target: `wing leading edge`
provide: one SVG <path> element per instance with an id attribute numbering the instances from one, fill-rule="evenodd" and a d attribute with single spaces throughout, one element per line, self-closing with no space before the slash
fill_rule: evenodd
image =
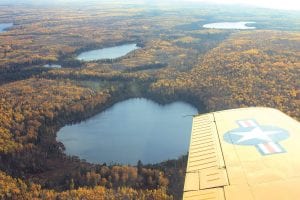
<path id="1" fill-rule="evenodd" d="M 264 200 L 268 199 L 277 200 L 281 200 L 285 199 L 292 200 L 300 199 L 300 124 L 295 120 L 275 109 L 269 108 L 241 108 L 210 113 L 194 117 L 191 136 L 184 189 L 183 199 L 188 200 L 241 200 Z"/>

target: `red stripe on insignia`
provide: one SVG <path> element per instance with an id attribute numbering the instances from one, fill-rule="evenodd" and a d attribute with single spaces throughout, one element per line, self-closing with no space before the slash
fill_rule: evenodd
<path id="1" fill-rule="evenodd" d="M 268 149 L 269 153 L 275 153 L 276 152 L 274 148 L 269 144 L 268 143 L 264 143 L 264 146 Z"/>
<path id="2" fill-rule="evenodd" d="M 250 124 L 250 126 L 255 127 L 257 127 L 257 125 L 255 121 L 253 120 L 248 120 L 248 121 Z"/>
<path id="3" fill-rule="evenodd" d="M 248 127 L 246 123 L 246 121 L 238 121 L 239 125 L 243 127 Z"/>
<path id="4" fill-rule="evenodd" d="M 251 127 L 252 126 L 250 122 L 248 120 L 246 121 L 243 122 L 246 124 L 246 127 Z"/>
<path id="5" fill-rule="evenodd" d="M 275 152 L 280 153 L 278 152 L 283 152 L 283 151 L 279 145 L 273 142 L 270 142 L 267 144 L 273 148 Z"/>
<path id="6" fill-rule="evenodd" d="M 240 120 L 239 122 L 238 120 L 238 124 L 242 127 L 246 127 L 244 128 L 251 127 L 256 127 L 257 125 L 255 121 L 251 120 Z"/>

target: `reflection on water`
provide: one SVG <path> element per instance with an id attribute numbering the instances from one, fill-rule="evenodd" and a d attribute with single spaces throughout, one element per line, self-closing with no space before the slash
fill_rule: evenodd
<path id="1" fill-rule="evenodd" d="M 45 66 L 43 67 L 50 68 L 61 68 L 61 65 L 55 64 L 46 64 L 42 66 Z"/>
<path id="2" fill-rule="evenodd" d="M 246 25 L 248 24 L 252 24 L 257 22 L 221 22 L 219 23 L 212 23 L 203 25 L 204 28 L 217 29 L 256 29 L 256 27 L 248 26 Z"/>
<path id="3" fill-rule="evenodd" d="M 13 26 L 13 23 L 0 23 L 0 32 L 4 32 L 7 28 L 9 28 Z"/>
<path id="4" fill-rule="evenodd" d="M 154 163 L 169 159 L 176 158 L 181 155 L 187 153 L 189 143 L 192 121 L 192 117 L 186 115 L 193 115 L 197 114 L 197 109 L 189 104 L 182 102 L 176 102 L 163 106 L 149 100 L 136 98 L 120 102 L 103 112 L 83 122 L 76 124 L 63 127 L 58 133 L 57 140 L 63 142 L 66 148 L 66 154 L 75 155 L 90 162 L 101 163 L 105 162 L 108 163 L 115 162 L 123 164 L 136 164 L 139 159 L 144 163 Z"/>
<path id="5" fill-rule="evenodd" d="M 135 44 L 126 44 L 124 45 L 116 46 L 114 47 L 106 48 L 95 50 L 84 52 L 78 55 L 77 58 L 78 60 L 87 61 L 91 61 L 105 59 L 113 59 L 118 58 L 124 56 L 130 52 L 134 50 L 140 48 Z"/>

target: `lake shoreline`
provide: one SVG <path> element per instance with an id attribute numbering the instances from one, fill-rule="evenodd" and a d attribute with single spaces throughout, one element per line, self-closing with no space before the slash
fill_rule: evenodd
<path id="1" fill-rule="evenodd" d="M 250 24 L 254 24 L 257 22 L 249 21 L 241 21 L 239 22 L 218 22 L 205 24 L 201 27 L 208 29 L 216 29 L 233 30 L 252 30 L 257 28 L 253 26 L 246 26 Z"/>
<path id="2" fill-rule="evenodd" d="M 12 27 L 13 27 L 14 24 L 12 23 L 0 23 L 0 33 L 2 33 L 7 31 Z"/>
<path id="3" fill-rule="evenodd" d="M 77 55 L 76 59 L 82 62 L 89 62 L 105 60 L 113 60 L 121 58 L 136 50 L 140 48 L 136 43 L 129 43 L 131 44 L 126 44 L 110 47 L 97 49 L 93 50 L 85 51 Z"/>
<path id="4" fill-rule="evenodd" d="M 161 162 L 165 160 L 172 159 L 184 154 L 188 151 L 188 143 L 191 126 L 191 117 L 189 118 L 186 116 L 192 116 L 198 113 L 197 109 L 190 104 L 180 101 L 176 101 L 165 105 L 161 105 L 151 100 L 144 98 L 131 98 L 124 101 L 120 101 L 109 108 L 83 122 L 63 127 L 57 132 L 57 140 L 61 142 L 65 145 L 67 154 L 74 155 L 93 163 L 106 163 L 135 164 L 139 160 L 148 164 Z M 123 151 L 119 147 L 126 148 L 125 155 L 121 155 Z M 156 146 L 156 149 L 147 148 L 147 145 Z M 162 145 L 163 141 L 169 144 L 168 146 Z M 174 130 L 174 125 L 179 126 Z"/>

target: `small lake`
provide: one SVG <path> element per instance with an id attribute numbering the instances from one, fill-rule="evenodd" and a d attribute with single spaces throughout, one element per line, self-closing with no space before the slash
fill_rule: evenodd
<path id="1" fill-rule="evenodd" d="M 46 64 L 44 65 L 43 66 L 43 67 L 50 68 L 61 68 L 61 65 L 55 64 Z"/>
<path id="2" fill-rule="evenodd" d="M 251 26 L 247 26 L 248 24 L 252 24 L 257 22 L 221 22 L 219 23 L 212 23 L 203 25 L 204 28 L 215 29 L 242 29 L 240 30 L 249 29 L 256 29 L 256 27 Z"/>
<path id="3" fill-rule="evenodd" d="M 9 28 L 13 26 L 13 23 L 0 23 L 0 32 L 4 32 L 7 28 Z"/>
<path id="4" fill-rule="evenodd" d="M 77 56 L 77 59 L 83 61 L 92 61 L 106 59 L 115 59 L 124 56 L 130 52 L 139 48 L 136 44 L 126 44 L 124 45 L 116 46 L 114 47 L 106 48 L 95 50 L 87 51 L 82 53 Z"/>
<path id="5" fill-rule="evenodd" d="M 90 162 L 97 163 L 115 163 L 136 165 L 139 159 L 144 163 L 155 163 L 169 159 L 175 158 L 187 153 L 189 144 L 192 121 L 192 116 L 198 113 L 196 108 L 184 102 L 176 102 L 165 105 L 160 105 L 150 100 L 142 98 L 134 98 L 117 103 L 105 111 L 80 123 L 72 125 L 68 125 L 60 129 L 57 135 L 57 140 L 63 142 L 66 148 L 66 153 L 70 155 L 75 155 Z"/>

